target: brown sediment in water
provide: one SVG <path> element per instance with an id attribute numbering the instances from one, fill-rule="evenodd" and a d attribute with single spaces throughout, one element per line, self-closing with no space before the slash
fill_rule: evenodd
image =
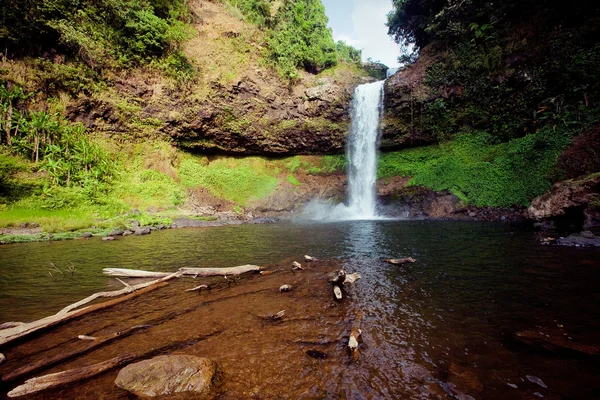
<path id="1" fill-rule="evenodd" d="M 334 300 L 328 278 L 331 273 L 341 268 L 341 260 L 330 260 L 307 263 L 302 271 L 293 271 L 290 259 L 266 269 L 275 272 L 267 275 L 251 274 L 226 280 L 222 277 L 203 279 L 182 278 L 173 281 L 167 286 L 106 309 L 83 316 L 12 344 L 4 345 L 1 349 L 8 359 L 0 368 L 0 376 L 5 377 L 17 369 L 62 354 L 75 353 L 91 344 L 76 337 L 82 335 L 105 338 L 138 325 L 148 325 L 59 364 L 13 381 L 0 383 L 0 397 L 5 394 L 28 378 L 96 364 L 119 356 L 149 354 L 158 348 L 161 354 L 187 354 L 213 359 L 220 367 L 211 396 L 223 399 L 256 398 L 296 398 L 337 397 L 341 388 L 342 371 L 353 362 L 347 348 L 348 335 L 352 326 L 351 293 L 340 302 Z M 56 389 L 47 390 L 26 397 L 37 399 L 75 398 L 80 399 L 128 399 L 129 394 L 113 383 L 120 368 L 115 368 L 93 378 Z M 212 288 L 198 292 L 184 291 L 202 283 Z M 269 316 L 285 309 L 285 316 L 280 320 L 273 320 Z M 283 293 L 278 289 L 286 283 L 294 289 Z M 191 398 L 190 394 L 179 394 L 176 398 Z"/>

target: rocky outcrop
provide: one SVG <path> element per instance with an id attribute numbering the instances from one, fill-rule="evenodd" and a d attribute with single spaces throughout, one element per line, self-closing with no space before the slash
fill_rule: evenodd
<path id="1" fill-rule="evenodd" d="M 436 192 L 430 189 L 418 186 L 402 187 L 393 188 L 394 182 L 386 184 L 380 183 L 378 186 L 378 195 L 381 211 L 386 215 L 403 218 L 440 218 L 457 217 L 459 211 L 466 209 L 461 201 L 454 195 L 448 191 Z"/>
<path id="2" fill-rule="evenodd" d="M 433 100 L 436 96 L 431 96 L 432 89 L 424 83 L 428 66 L 432 62 L 425 49 L 417 62 L 400 70 L 386 80 L 384 87 L 384 111 L 381 128 L 382 132 L 380 147 L 385 150 L 392 150 L 429 144 L 437 140 L 434 132 L 424 130 L 424 125 L 417 123 L 423 119 L 419 116 L 426 103 Z"/>
<path id="3" fill-rule="evenodd" d="M 539 221 L 544 220 L 555 220 L 559 223 L 563 223 L 573 225 L 574 230 L 578 230 L 592 228 L 600 226 L 600 173 L 595 173 L 586 176 L 556 183 L 550 191 L 534 199 L 527 211 L 529 218 Z"/>
<path id="4" fill-rule="evenodd" d="M 264 53 L 264 32 L 232 15 L 221 2 L 198 1 L 189 3 L 193 18 L 194 37 L 185 42 L 182 50 L 195 70 L 195 75 L 186 83 L 167 80 L 159 75 L 138 69 L 111 78 L 109 88 L 101 95 L 82 96 L 78 101 L 67 108 L 68 118 L 119 140 L 158 138 L 170 138 L 179 146 L 187 150 L 238 155 L 262 154 L 267 155 L 320 154 L 343 152 L 345 135 L 350 125 L 349 108 L 354 87 L 362 81 L 355 68 L 341 65 L 337 70 L 315 75 L 300 70 L 293 84 L 284 81 L 273 67 L 265 66 Z"/>
<path id="5" fill-rule="evenodd" d="M 189 118 L 182 119 L 176 114 L 176 118 L 168 118 L 161 130 L 170 136 L 182 147 L 192 150 L 244 154 L 314 154 L 333 153 L 343 151 L 345 135 L 350 123 L 349 109 L 353 86 L 344 87 L 331 79 L 319 80 L 317 86 L 306 88 L 302 94 L 295 95 L 283 87 L 276 87 L 263 76 L 247 76 L 230 89 L 220 88 L 218 96 L 213 97 L 200 106 L 181 106 L 188 109 Z"/>
<path id="6" fill-rule="evenodd" d="M 209 359 L 186 355 L 165 355 L 128 365 L 120 371 L 115 381 L 116 385 L 129 392 L 141 397 L 151 397 L 169 395 L 184 392 L 192 392 L 195 398 L 204 398 L 211 386 L 216 370 L 216 363 Z"/>

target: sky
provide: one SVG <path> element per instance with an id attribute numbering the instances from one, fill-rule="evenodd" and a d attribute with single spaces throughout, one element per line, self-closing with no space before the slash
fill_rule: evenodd
<path id="1" fill-rule="evenodd" d="M 329 25 L 332 29 L 335 42 L 341 40 L 354 47 L 362 50 L 363 62 L 369 57 L 374 61 L 380 61 L 391 68 L 398 67 L 397 59 L 400 54 L 400 47 L 387 34 L 387 27 L 385 23 L 387 19 L 387 14 L 392 8 L 392 0 L 322 0 L 329 20 Z"/>

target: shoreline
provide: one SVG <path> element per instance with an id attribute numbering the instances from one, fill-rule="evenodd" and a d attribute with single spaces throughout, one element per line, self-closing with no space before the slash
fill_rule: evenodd
<path id="1" fill-rule="evenodd" d="M 224 226 L 252 224 L 266 224 L 292 221 L 294 214 L 290 212 L 283 212 L 272 213 L 266 212 L 256 217 L 251 213 L 241 215 L 234 218 L 228 213 L 217 217 L 213 216 L 192 216 L 185 214 L 178 216 L 172 216 L 172 224 L 158 224 L 142 225 L 135 219 L 125 226 L 121 225 L 100 228 L 93 226 L 81 229 L 70 231 L 46 232 L 34 222 L 25 223 L 18 227 L 12 227 L 0 228 L 0 245 L 35 242 L 90 239 L 99 238 L 106 240 L 113 240 L 104 238 L 126 235 L 145 235 L 157 230 L 189 228 L 206 228 Z M 514 210 L 483 208 L 470 208 L 442 216 L 428 216 L 424 215 L 412 216 L 389 215 L 391 220 L 406 221 L 416 220 L 433 221 L 472 221 L 526 224 L 532 221 L 527 218 L 518 210 Z"/>

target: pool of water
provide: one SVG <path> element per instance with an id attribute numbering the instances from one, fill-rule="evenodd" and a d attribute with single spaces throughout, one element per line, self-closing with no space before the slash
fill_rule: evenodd
<path id="1" fill-rule="evenodd" d="M 115 280 L 102 276 L 102 268 L 110 267 L 170 271 L 183 267 L 210 267 L 273 263 L 289 257 L 301 258 L 305 253 L 320 258 L 341 257 L 348 271 L 361 273 L 362 277 L 353 292 L 353 307 L 364 312 L 364 355 L 360 367 L 353 370 L 352 380 L 364 382 L 359 386 L 347 382 L 346 398 L 396 398 L 400 394 L 416 398 L 474 398 L 497 399 L 511 398 L 594 399 L 600 389 L 597 359 L 544 353 L 520 345 L 512 338 L 515 332 L 525 330 L 562 330 L 575 342 L 598 346 L 600 334 L 600 293 L 598 289 L 600 250 L 542 247 L 531 232 L 513 228 L 509 225 L 472 222 L 408 221 L 353 221 L 349 222 L 254 225 L 160 231 L 144 237 L 128 237 L 112 242 L 103 242 L 98 239 L 64 242 L 0 245 L 0 321 L 25 321 L 45 316 L 96 291 L 120 288 Z M 417 263 L 397 267 L 383 262 L 382 258 L 416 257 Z M 445 389 L 439 394 L 430 390 L 432 380 Z M 453 392 L 453 385 L 459 386 L 462 392 Z"/>

